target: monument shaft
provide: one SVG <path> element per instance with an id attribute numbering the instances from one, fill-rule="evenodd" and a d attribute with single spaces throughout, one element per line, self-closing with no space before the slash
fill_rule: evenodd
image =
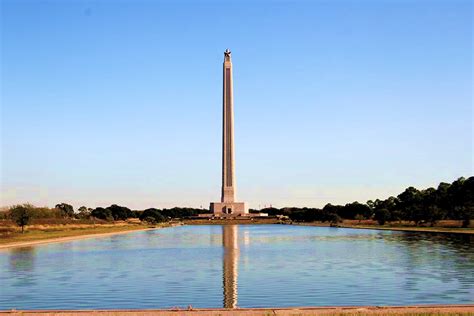
<path id="1" fill-rule="evenodd" d="M 232 71 L 232 64 L 230 54 L 226 54 L 225 57 L 223 67 L 223 140 L 222 163 L 222 187 L 221 202 L 235 202 L 235 179 L 234 175 L 235 171 L 234 156 L 234 128 L 233 105 L 233 94 Z"/>
<path id="2" fill-rule="evenodd" d="M 220 202 L 211 203 L 210 208 L 213 213 L 220 216 L 225 215 L 235 216 L 248 214 L 244 203 L 240 202 L 236 202 L 236 183 L 235 170 L 234 147 L 234 126 L 233 103 L 233 88 L 231 52 L 227 49 L 224 53 L 223 74 L 223 113 L 222 136 L 222 177 L 221 200 Z"/>

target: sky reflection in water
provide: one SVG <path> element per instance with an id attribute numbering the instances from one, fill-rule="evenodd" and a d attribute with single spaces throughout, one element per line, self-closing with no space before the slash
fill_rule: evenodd
<path id="1" fill-rule="evenodd" d="M 474 237 L 435 234 L 277 225 L 228 225 L 224 226 L 187 226 L 43 245 L 0 251 L 0 309 L 85 309 L 134 308 L 207 307 L 249 307 L 329 305 L 371 305 L 444 304 L 474 303 Z"/>

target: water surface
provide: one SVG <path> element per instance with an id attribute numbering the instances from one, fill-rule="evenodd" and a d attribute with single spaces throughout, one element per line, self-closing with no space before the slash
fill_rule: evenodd
<path id="1" fill-rule="evenodd" d="M 0 309 L 88 309 L 198 307 L 263 307 L 357 305 L 455 304 L 474 303 L 474 241 L 472 237 L 435 234 L 281 225 L 210 225 L 206 226 L 186 226 L 34 246 L 0 251 Z"/>

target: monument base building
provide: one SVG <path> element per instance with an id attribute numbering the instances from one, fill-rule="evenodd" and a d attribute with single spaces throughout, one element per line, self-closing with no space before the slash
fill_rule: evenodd
<path id="1" fill-rule="evenodd" d="M 214 215 L 219 216 L 247 216 L 249 215 L 248 211 L 244 202 L 211 202 L 210 206 L 210 210 Z"/>

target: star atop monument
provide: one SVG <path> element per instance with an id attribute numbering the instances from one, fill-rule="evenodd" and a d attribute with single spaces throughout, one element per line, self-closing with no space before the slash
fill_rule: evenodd
<path id="1" fill-rule="evenodd" d="M 231 51 L 227 48 L 224 53 L 225 57 L 225 61 L 230 61 L 231 55 Z"/>

